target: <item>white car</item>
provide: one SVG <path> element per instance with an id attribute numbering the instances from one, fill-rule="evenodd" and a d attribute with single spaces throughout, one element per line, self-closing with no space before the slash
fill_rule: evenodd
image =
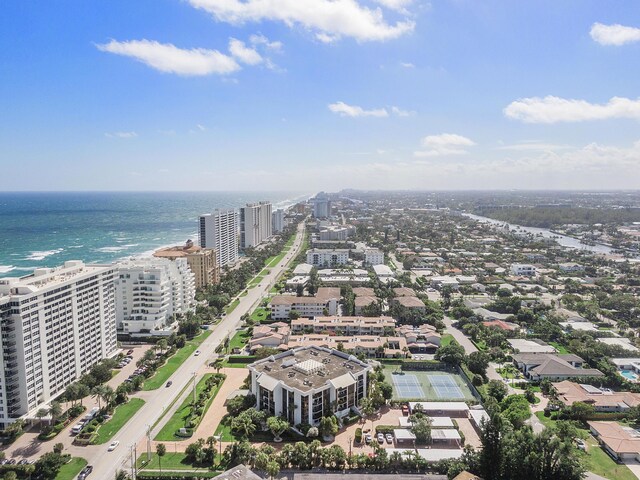
<path id="1" fill-rule="evenodd" d="M 114 441 L 109 445 L 108 450 L 110 452 L 114 450 L 118 447 L 120 442 L 118 441 Z"/>
<path id="2" fill-rule="evenodd" d="M 198 350 L 196 350 L 194 355 L 197 356 L 201 355 L 200 354 L 200 351 Z"/>

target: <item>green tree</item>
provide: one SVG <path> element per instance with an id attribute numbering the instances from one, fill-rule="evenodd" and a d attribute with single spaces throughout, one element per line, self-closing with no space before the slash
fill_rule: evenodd
<path id="1" fill-rule="evenodd" d="M 270 479 L 274 479 L 279 473 L 280 472 L 280 468 L 279 463 L 274 460 L 272 460 L 267 463 L 266 468 L 265 470 Z"/>
<path id="2" fill-rule="evenodd" d="M 489 364 L 489 357 L 485 352 L 476 351 L 468 355 L 466 359 L 466 363 L 470 371 L 473 373 L 484 376 L 486 375 L 486 370 Z"/>
<path id="3" fill-rule="evenodd" d="M 282 438 L 279 436 L 288 429 L 289 425 L 288 421 L 280 417 L 272 416 L 267 419 L 267 426 L 274 436 L 274 442 L 281 442 Z"/>
<path id="4" fill-rule="evenodd" d="M 54 444 L 53 449 L 54 453 L 56 453 L 60 454 L 63 452 L 64 448 L 64 444 L 60 442 Z"/>
<path id="5" fill-rule="evenodd" d="M 494 398 L 500 403 L 506 396 L 508 392 L 508 388 L 502 381 L 496 380 L 490 380 L 487 385 L 487 394 Z"/>
<path id="6" fill-rule="evenodd" d="M 61 402 L 53 401 L 50 403 L 49 413 L 51 416 L 52 420 L 52 424 L 56 424 L 57 423 L 57 419 L 61 416 L 62 412 L 62 407 L 60 403 Z"/>
<path id="7" fill-rule="evenodd" d="M 435 359 L 451 365 L 460 365 L 464 360 L 465 356 L 465 352 L 463 347 L 453 340 L 449 345 L 442 346 L 438 349 L 435 355 Z"/>
<path id="8" fill-rule="evenodd" d="M 319 433 L 325 438 L 329 438 L 334 436 L 338 433 L 339 429 L 337 421 L 335 416 L 331 415 L 332 416 L 323 416 L 320 421 L 319 428 Z"/>
<path id="9" fill-rule="evenodd" d="M 420 415 L 417 419 L 413 421 L 411 429 L 416 437 L 416 442 L 423 444 L 430 443 L 431 439 L 431 426 L 432 422 L 430 418 L 423 415 Z"/>
<path id="10" fill-rule="evenodd" d="M 33 476 L 36 478 L 46 480 L 54 480 L 56 477 L 60 469 L 66 462 L 65 458 L 60 454 L 53 452 L 48 452 L 41 456 L 35 463 Z"/>

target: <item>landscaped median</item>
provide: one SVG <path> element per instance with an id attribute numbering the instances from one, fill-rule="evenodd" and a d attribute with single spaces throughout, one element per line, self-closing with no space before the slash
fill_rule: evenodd
<path id="1" fill-rule="evenodd" d="M 74 480 L 77 476 L 87 464 L 87 461 L 83 458 L 77 457 L 73 457 L 69 462 L 61 467 L 56 476 L 54 480 Z"/>
<path id="2" fill-rule="evenodd" d="M 186 343 L 184 347 L 180 349 L 172 356 L 168 359 L 166 363 L 159 368 L 157 370 L 153 376 L 144 382 L 143 390 L 147 391 L 157 389 L 164 385 L 165 383 L 188 357 L 193 354 L 203 341 L 211 334 L 211 330 L 205 330 L 199 335 Z"/>
<path id="3" fill-rule="evenodd" d="M 173 441 L 183 438 L 189 438 L 197 428 L 217 394 L 223 383 L 226 376 L 222 374 L 206 374 L 200 380 L 196 386 L 196 401 L 194 407 L 192 388 L 188 389 L 189 393 L 181 405 L 167 421 L 155 438 L 156 441 Z M 180 433 L 183 428 L 184 432 Z"/>
<path id="4" fill-rule="evenodd" d="M 109 442 L 112 438 L 129 420 L 145 403 L 145 401 L 139 398 L 130 398 L 128 402 L 116 407 L 112 417 L 98 428 L 96 435 L 92 443 L 97 444 L 103 444 Z"/>

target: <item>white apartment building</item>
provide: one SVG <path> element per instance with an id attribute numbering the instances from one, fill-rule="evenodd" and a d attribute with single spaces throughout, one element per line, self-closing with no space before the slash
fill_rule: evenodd
<path id="1" fill-rule="evenodd" d="M 331 267 L 348 264 L 349 260 L 349 249 L 311 249 L 307 251 L 307 263 L 317 267 L 327 266 Z"/>
<path id="2" fill-rule="evenodd" d="M 325 192 L 319 192 L 311 201 L 313 205 L 313 218 L 329 218 L 331 215 L 331 202 L 328 196 Z"/>
<path id="3" fill-rule="evenodd" d="M 263 202 L 248 204 L 240 209 L 240 245 L 243 249 L 257 246 L 272 236 L 272 206 L 270 202 L 263 201 Z"/>
<path id="4" fill-rule="evenodd" d="M 163 258 L 145 257 L 126 261 L 117 265 L 116 292 L 116 319 L 118 331 L 125 334 L 133 333 L 162 335 L 171 333 L 171 327 L 177 314 L 184 314 L 195 308 L 195 279 L 185 258 L 177 258 L 173 261 Z"/>
<path id="5" fill-rule="evenodd" d="M 270 305 L 271 309 L 271 320 L 288 320 L 292 310 L 296 312 L 302 317 L 314 317 L 326 315 L 337 315 L 338 311 L 338 305 L 340 298 L 340 289 L 335 287 L 321 287 L 315 296 L 277 295 L 273 297 Z"/>
<path id="6" fill-rule="evenodd" d="M 32 274 L 22 277 L 0 279 L 0 328 L 2 340 L 0 350 L 2 357 L 0 372 L 0 429 L 22 416 L 31 416 L 43 405 L 64 391 L 68 385 L 76 380 L 100 360 L 114 355 L 117 351 L 114 277 L 116 273 L 114 266 L 85 265 L 82 261 L 67 261 L 59 268 L 36 268 Z"/>
<path id="7" fill-rule="evenodd" d="M 291 332 L 295 334 L 306 333 L 331 333 L 339 335 L 373 335 L 384 336 L 390 333 L 392 334 L 396 327 L 396 320 L 388 316 L 373 317 L 351 316 L 317 316 L 313 318 L 299 318 L 291 321 Z"/>
<path id="8" fill-rule="evenodd" d="M 321 241 L 345 241 L 356 233 L 355 227 L 350 225 L 348 226 L 339 226 L 331 225 L 326 227 L 321 228 L 318 235 L 318 239 Z"/>
<path id="9" fill-rule="evenodd" d="M 273 233 L 282 233 L 285 227 L 285 211 L 282 209 L 276 209 L 272 214 L 272 227 Z"/>
<path id="10" fill-rule="evenodd" d="M 382 265 L 385 263 L 384 256 L 384 252 L 374 248 L 369 249 L 364 249 L 364 264 L 371 266 L 378 265 Z"/>
<path id="11" fill-rule="evenodd" d="M 520 276 L 534 276 L 536 273 L 536 266 L 529 264 L 512 264 L 510 268 L 513 275 Z"/>
<path id="12" fill-rule="evenodd" d="M 302 423 L 317 425 L 322 417 L 334 414 L 339 417 L 347 415 L 352 408 L 356 407 L 368 392 L 368 376 L 373 367 L 351 355 L 335 350 L 314 346 L 293 349 L 258 361 L 248 366 L 251 376 L 251 392 L 256 395 L 258 409 L 266 412 L 270 416 L 280 416 L 288 420 L 290 424 L 295 425 Z"/>
<path id="13" fill-rule="evenodd" d="M 199 242 L 201 247 L 215 249 L 217 256 L 217 263 L 220 268 L 229 265 L 233 265 L 238 259 L 238 216 L 236 211 L 232 209 L 225 210 L 217 209 L 211 214 L 204 214 L 199 217 Z"/>

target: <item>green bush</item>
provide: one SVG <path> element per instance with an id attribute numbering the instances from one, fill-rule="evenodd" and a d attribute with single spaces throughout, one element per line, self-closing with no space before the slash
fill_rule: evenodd
<path id="1" fill-rule="evenodd" d="M 376 434 L 377 433 L 387 434 L 389 433 L 393 434 L 394 431 L 397 427 L 390 425 L 379 425 L 375 427 Z"/>

